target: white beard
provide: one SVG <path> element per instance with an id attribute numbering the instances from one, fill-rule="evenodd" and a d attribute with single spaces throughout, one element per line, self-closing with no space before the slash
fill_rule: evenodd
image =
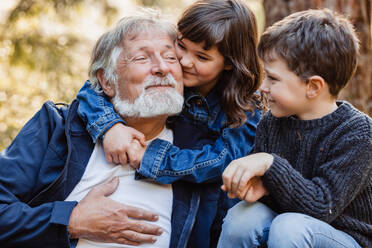
<path id="1" fill-rule="evenodd" d="M 112 100 L 115 109 L 121 116 L 126 117 L 139 117 L 144 118 L 153 117 L 161 115 L 175 115 L 181 112 L 182 110 L 184 99 L 182 95 L 175 89 L 177 84 L 178 84 L 169 73 L 165 78 L 161 78 L 152 76 L 146 78 L 143 84 L 143 89 L 141 95 L 132 103 L 127 100 L 123 100 L 120 98 L 117 83 L 115 83 L 116 93 Z M 150 88 L 149 90 L 145 88 L 152 85 L 169 85 L 174 85 L 174 88 L 170 88 L 159 90 Z"/>

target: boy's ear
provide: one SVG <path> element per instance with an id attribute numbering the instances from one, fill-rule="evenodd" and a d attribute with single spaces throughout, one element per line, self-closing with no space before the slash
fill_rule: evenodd
<path id="1" fill-rule="evenodd" d="M 113 84 L 108 82 L 105 77 L 104 75 L 104 71 L 103 69 L 99 69 L 97 72 L 97 78 L 105 94 L 111 98 L 115 96 L 115 91 L 114 86 Z"/>
<path id="2" fill-rule="evenodd" d="M 307 79 L 307 83 L 306 96 L 311 99 L 316 97 L 320 95 L 325 88 L 326 84 L 325 80 L 322 77 L 314 75 L 316 76 L 312 76 Z"/>

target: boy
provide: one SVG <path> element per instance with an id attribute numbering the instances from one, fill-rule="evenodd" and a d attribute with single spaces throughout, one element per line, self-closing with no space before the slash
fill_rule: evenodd
<path id="1" fill-rule="evenodd" d="M 262 35 L 259 46 L 259 54 L 264 64 L 266 77 L 261 87 L 262 92 L 267 96 L 270 111 L 264 115 L 258 126 L 253 154 L 231 162 L 223 173 L 224 189 L 232 197 L 238 197 L 243 200 L 229 211 L 224 223 L 218 247 L 256 247 L 264 244 L 270 247 L 372 247 L 372 120 L 345 101 L 336 101 L 337 95 L 350 79 L 356 68 L 358 52 L 358 40 L 352 26 L 348 20 L 328 10 L 309 10 L 292 14 L 272 26 Z"/>

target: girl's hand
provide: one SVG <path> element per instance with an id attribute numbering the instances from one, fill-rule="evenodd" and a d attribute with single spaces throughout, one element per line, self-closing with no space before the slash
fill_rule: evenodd
<path id="1" fill-rule="evenodd" d="M 244 197 L 251 190 L 256 188 L 262 191 L 262 187 L 257 183 L 262 180 L 252 179 L 255 177 L 259 177 L 263 176 L 266 171 L 271 165 L 273 161 L 273 155 L 266 153 L 256 153 L 248 156 L 237 159 L 231 162 L 225 170 L 222 175 L 223 183 L 222 190 L 228 192 L 228 196 L 232 198 L 237 197 L 244 194 Z M 249 182 L 256 187 L 249 187 L 252 189 L 247 188 Z"/>
<path id="2" fill-rule="evenodd" d="M 145 140 L 145 135 L 135 129 L 124 125 L 120 123 L 118 123 L 113 126 L 107 131 L 103 140 L 103 145 L 106 158 L 107 161 L 117 164 L 127 165 L 128 163 L 132 166 L 138 166 L 142 158 L 143 154 L 138 152 L 139 148 L 135 145 L 133 143 L 134 140 L 138 140 L 140 146 L 145 149 L 146 145 Z"/>

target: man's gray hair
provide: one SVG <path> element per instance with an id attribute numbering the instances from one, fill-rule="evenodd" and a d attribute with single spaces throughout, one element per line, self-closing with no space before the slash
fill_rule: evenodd
<path id="1" fill-rule="evenodd" d="M 115 27 L 102 35 L 96 43 L 93 49 L 90 62 L 89 73 L 89 79 L 94 90 L 98 92 L 102 92 L 101 86 L 97 78 L 97 73 L 100 69 L 104 69 L 104 77 L 111 84 L 115 83 L 117 79 L 116 69 L 117 65 L 117 60 L 123 50 L 122 43 L 123 39 L 132 39 L 136 36 L 142 33 L 167 33 L 174 42 L 177 36 L 175 25 L 161 18 L 159 13 L 152 10 L 146 10 L 141 13 L 141 16 L 130 16 L 122 18 Z"/>

